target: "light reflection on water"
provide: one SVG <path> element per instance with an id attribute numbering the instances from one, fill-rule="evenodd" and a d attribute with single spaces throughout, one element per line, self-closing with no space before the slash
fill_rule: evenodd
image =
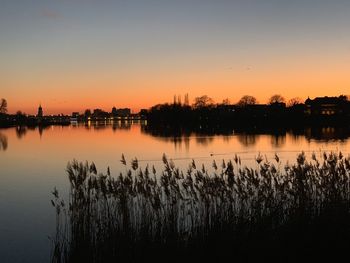
<path id="1" fill-rule="evenodd" d="M 7 150 L 8 145 L 8 141 L 7 136 L 1 133 L 0 134 L 0 151 L 3 150 L 3 151 Z"/>
<path id="2" fill-rule="evenodd" d="M 203 131 L 191 132 L 187 131 L 183 132 L 151 129 L 144 123 L 116 122 L 112 124 L 107 123 L 60 127 L 32 128 L 12 128 L 0 130 L 0 209 L 1 213 L 0 222 L 0 253 L 2 262 L 48 262 L 50 250 L 50 242 L 47 236 L 54 234 L 54 211 L 50 205 L 51 191 L 56 186 L 63 196 L 68 192 L 68 182 L 65 172 L 66 163 L 73 159 L 93 161 L 102 172 L 109 166 L 113 175 L 126 170 L 119 162 L 122 152 L 130 164 L 131 159 L 137 157 L 141 166 L 145 167 L 147 163 L 156 165 L 157 170 L 161 169 L 163 152 L 180 167 L 185 169 L 194 158 L 198 164 L 205 163 L 208 168 L 214 159 L 219 163 L 223 159 L 232 159 L 236 154 L 241 157 L 243 164 L 256 166 L 255 159 L 259 152 L 272 161 L 276 152 L 283 162 L 294 161 L 298 153 L 304 151 L 308 154 L 315 152 L 320 154 L 324 151 L 341 151 L 348 155 L 350 133 L 348 129 L 327 127 L 323 128 L 308 128 L 301 131 L 219 131 L 214 134 Z"/>

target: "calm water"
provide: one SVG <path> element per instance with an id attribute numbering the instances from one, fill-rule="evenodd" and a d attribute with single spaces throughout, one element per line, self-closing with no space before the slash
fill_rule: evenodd
<path id="1" fill-rule="evenodd" d="M 231 158 L 237 153 L 245 165 L 255 165 L 254 159 L 259 152 L 271 160 L 276 152 L 283 161 L 294 161 L 297 154 L 303 150 L 307 153 L 327 151 L 341 151 L 348 154 L 350 143 L 348 132 L 342 129 L 329 128 L 315 129 L 306 129 L 298 135 L 292 132 L 283 132 L 271 134 L 250 134 L 233 132 L 223 135 L 206 135 L 192 134 L 172 136 L 162 131 L 150 131 L 145 124 L 117 123 L 113 125 L 52 127 L 44 129 L 0 129 L 0 248 L 1 262 L 49 262 L 51 244 L 48 237 L 54 235 L 55 214 L 50 202 L 52 189 L 56 186 L 62 195 L 66 196 L 68 189 L 68 182 L 65 172 L 66 163 L 73 159 L 94 161 L 99 171 L 105 171 L 109 165 L 113 174 L 125 169 L 119 162 L 122 152 L 129 163 L 133 157 L 139 158 L 141 166 L 145 167 L 147 163 L 154 164 L 159 170 L 163 152 L 179 166 L 185 168 L 193 158 L 199 163 L 204 163 L 210 166 L 213 159 L 218 160 Z"/>

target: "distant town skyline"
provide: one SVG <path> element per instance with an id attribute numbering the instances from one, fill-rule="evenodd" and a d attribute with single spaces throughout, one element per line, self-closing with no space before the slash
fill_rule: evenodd
<path id="1" fill-rule="evenodd" d="M 172 104 L 189 105 L 196 108 L 196 99 L 203 100 L 203 97 L 207 97 L 207 99 L 213 101 L 207 103 L 212 103 L 218 105 L 223 104 L 227 105 L 227 104 L 239 106 L 244 101 L 249 104 L 270 105 L 272 101 L 281 102 L 285 104 L 285 106 L 290 106 L 298 104 L 307 104 L 310 99 L 313 100 L 333 99 L 338 100 L 339 98 L 348 100 L 350 99 L 350 95 L 343 94 L 339 94 L 335 96 L 319 96 L 303 98 L 297 97 L 287 98 L 280 94 L 275 94 L 269 97 L 269 99 L 265 101 L 261 101 L 257 100 L 254 96 L 247 95 L 242 96 L 239 101 L 232 101 L 228 98 L 218 101 L 212 100 L 211 97 L 206 95 L 197 97 L 193 100 L 189 100 L 188 94 L 183 95 L 174 95 L 172 100 L 167 101 L 163 103 L 156 103 L 148 107 L 137 109 L 133 109 L 130 107 L 117 107 L 114 105 L 108 108 L 100 106 L 92 107 L 83 107 L 79 110 L 73 109 L 74 110 L 65 109 L 65 111 L 54 111 L 54 109 L 49 106 L 46 110 L 41 103 L 35 109 L 28 112 L 22 111 L 20 108 L 12 112 L 7 110 L 7 113 L 12 114 L 19 112 L 23 114 L 33 115 L 37 116 L 40 114 L 37 112 L 41 112 L 41 117 L 43 114 L 43 110 L 45 111 L 45 115 L 59 115 L 63 114 L 65 115 L 84 114 L 84 112 L 88 110 L 92 112 L 94 111 L 111 112 L 118 110 L 119 111 L 127 110 L 132 114 L 136 114 L 141 112 L 144 110 L 150 110 L 154 106 L 167 104 L 171 105 Z M 249 102 L 245 101 L 249 99 Z M 251 102 L 251 98 L 253 101 Z"/>
<path id="2" fill-rule="evenodd" d="M 345 0 L 326 1 L 298 0 L 293 1 L 279 0 L 246 0 L 226 1 L 192 0 L 180 1 L 142 0 L 131 1 L 89 0 L 85 1 L 3 0 L 0 6 L 0 98 L 7 99 L 9 114 L 19 110 L 29 114 L 35 114 L 40 103 L 47 114 L 69 114 L 75 111 L 98 108 L 109 110 L 114 106 L 118 108 L 130 108 L 135 112 L 159 103 L 172 102 L 173 95 L 189 94 L 191 103 L 196 96 L 207 95 L 219 103 L 228 97 L 234 104 L 244 95 L 254 95 L 259 102 L 265 103 L 272 94 L 281 94 L 287 99 L 298 97 L 337 96 L 349 93 L 350 36 L 348 30 L 350 23 L 350 2 Z"/>

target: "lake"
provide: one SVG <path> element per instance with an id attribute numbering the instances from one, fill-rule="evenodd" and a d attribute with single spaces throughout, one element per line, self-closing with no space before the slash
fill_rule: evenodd
<path id="1" fill-rule="evenodd" d="M 211 134 L 207 132 L 189 132 L 182 134 L 178 132 L 173 134 L 169 131 L 152 129 L 144 122 L 117 122 L 112 124 L 107 123 L 64 126 L 52 126 L 44 128 L 16 128 L 0 129 L 0 248 L 1 262 L 48 262 L 50 257 L 51 242 L 49 238 L 55 235 L 55 212 L 50 202 L 52 196 L 51 192 L 56 186 L 61 196 L 66 197 L 69 189 L 68 181 L 65 169 L 68 162 L 74 159 L 81 161 L 94 161 L 99 171 L 105 172 L 109 165 L 112 175 L 116 175 L 120 171 L 125 171 L 125 167 L 121 165 L 120 160 L 123 153 L 129 165 L 132 159 L 136 157 L 143 168 L 148 164 L 153 165 L 159 170 L 162 166 L 162 157 L 164 153 L 184 170 L 193 159 L 199 164 L 203 163 L 209 168 L 214 158 L 219 164 L 222 159 L 231 159 L 237 154 L 246 166 L 256 166 L 255 158 L 259 153 L 272 162 L 276 152 L 283 162 L 294 162 L 298 153 L 304 150 L 308 156 L 313 152 L 320 154 L 325 151 L 342 151 L 346 156 L 349 152 L 349 130 L 342 128 L 327 127 L 319 128 L 306 128 L 301 131 L 261 131 L 239 132 L 235 131 Z"/>

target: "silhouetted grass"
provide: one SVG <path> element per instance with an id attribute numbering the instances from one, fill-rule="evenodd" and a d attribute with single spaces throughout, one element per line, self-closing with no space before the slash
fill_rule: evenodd
<path id="1" fill-rule="evenodd" d="M 60 198 L 55 188 L 52 203 L 56 210 L 57 229 L 53 244 L 52 262 L 109 262 L 114 261 L 131 262 L 149 259 L 167 261 L 208 259 L 211 255 L 216 260 L 229 257 L 237 261 L 256 258 L 263 259 L 292 259 L 308 252 L 312 259 L 323 254 L 317 250 L 332 245 L 337 241 L 350 241 L 349 230 L 350 170 L 350 159 L 334 153 L 325 154 L 320 159 L 313 155 L 309 161 L 302 152 L 293 165 L 282 165 L 277 154 L 271 163 L 260 156 L 256 156 L 256 168 L 242 167 L 239 157 L 217 164 L 214 160 L 210 172 L 203 166 L 198 167 L 194 160 L 185 172 L 176 167 L 172 161 L 163 156 L 164 169 L 159 173 L 152 167 L 140 168 L 137 159 L 132 160 L 130 170 L 123 155 L 121 161 L 126 167 L 126 172 L 115 177 L 111 176 L 109 168 L 106 173 L 98 173 L 94 163 L 82 163 L 75 160 L 67 164 L 67 172 L 71 187 L 68 206 Z M 344 235 L 337 239 L 339 233 Z"/>

